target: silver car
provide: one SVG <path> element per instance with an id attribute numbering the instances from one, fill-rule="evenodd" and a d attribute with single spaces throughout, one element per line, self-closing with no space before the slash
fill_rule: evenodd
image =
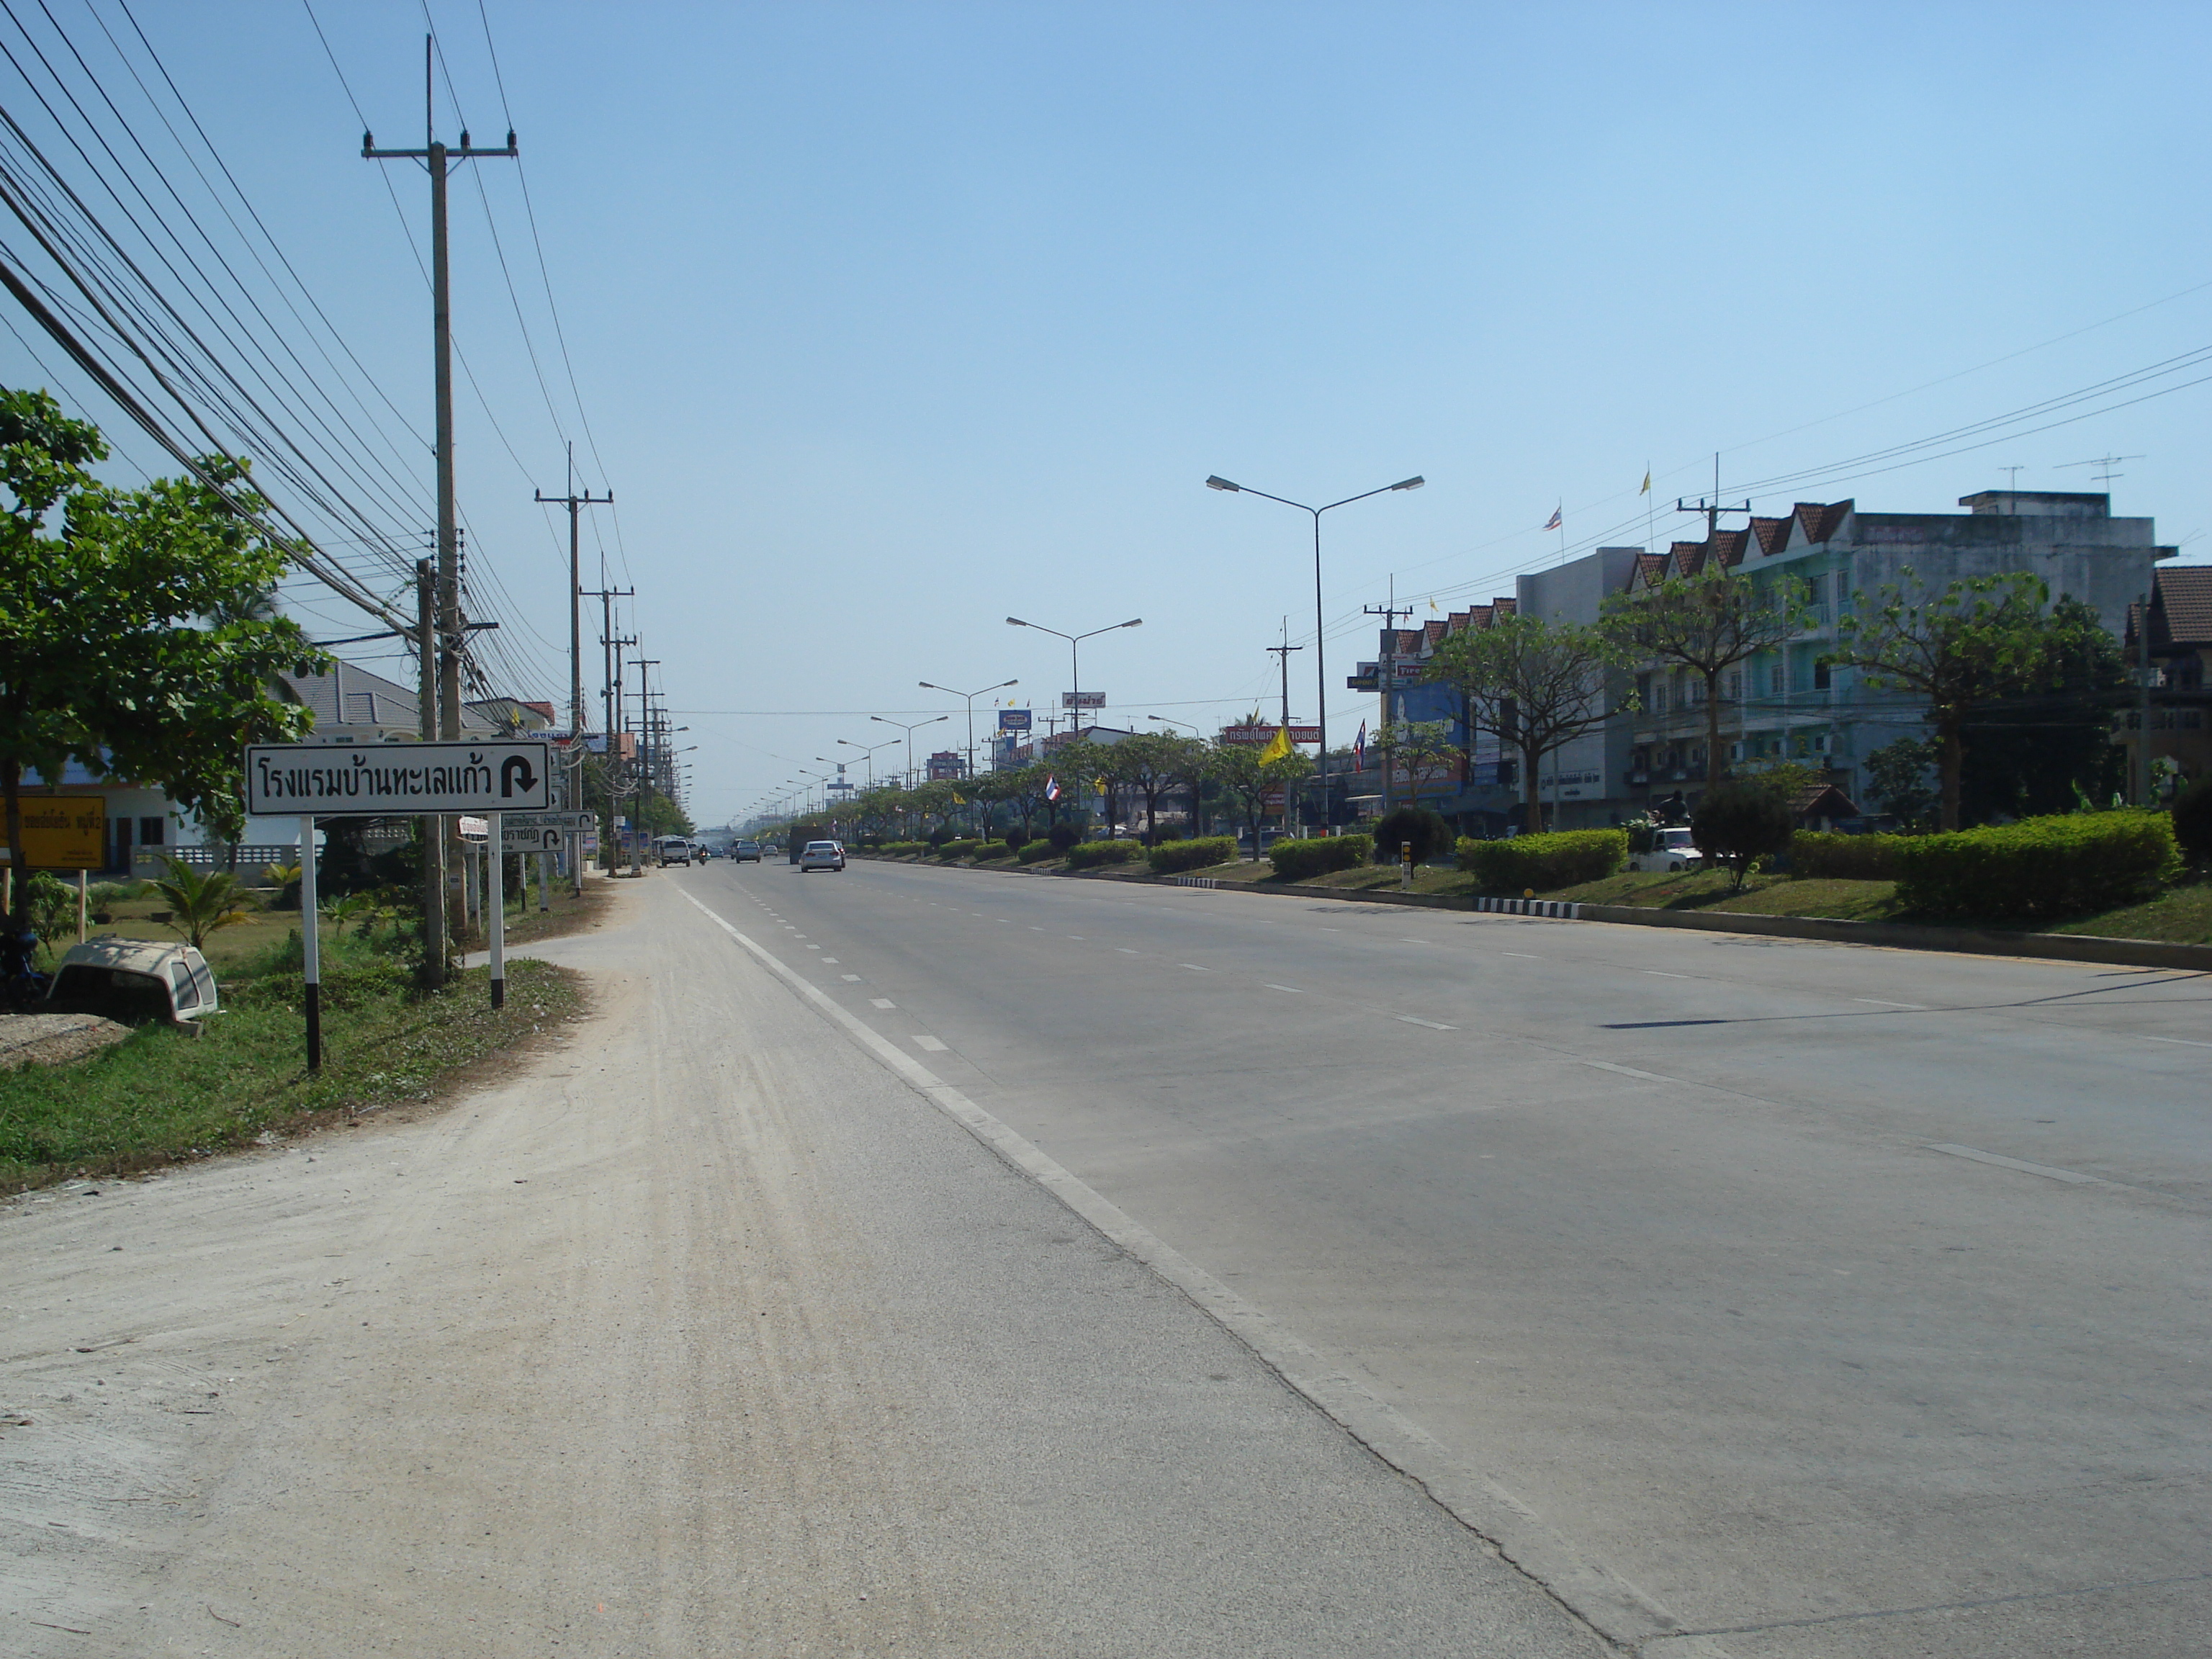
<path id="1" fill-rule="evenodd" d="M 816 869 L 842 871 L 845 867 L 845 854 L 841 843 L 831 840 L 810 841 L 802 850 L 799 862 L 801 873 Z"/>

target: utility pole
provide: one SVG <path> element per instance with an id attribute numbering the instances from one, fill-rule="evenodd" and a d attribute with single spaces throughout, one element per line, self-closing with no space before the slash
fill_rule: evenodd
<path id="1" fill-rule="evenodd" d="M 1289 645 L 1287 639 L 1287 616 L 1282 618 L 1282 642 L 1276 647 L 1265 648 L 1271 653 L 1278 656 L 1281 679 L 1281 724 L 1287 732 L 1291 723 L 1290 706 L 1288 701 L 1288 655 L 1304 647 Z M 1303 815 L 1301 811 L 1301 829 L 1303 832 Z"/>
<path id="2" fill-rule="evenodd" d="M 447 181 L 451 162 L 484 157 L 518 158 L 515 135 L 510 129 L 502 149 L 473 148 L 465 130 L 459 149 L 450 149 L 434 138 L 434 38 L 425 36 L 425 147 L 420 150 L 379 150 L 370 132 L 363 133 L 362 155 L 370 160 L 411 159 L 425 162 L 431 181 L 433 321 L 435 408 L 437 524 L 436 623 L 444 649 L 437 663 L 437 735 L 453 741 L 460 736 L 460 653 L 463 641 L 454 479 L 451 322 L 447 216 Z M 428 871 L 435 865 L 442 879 L 444 856 L 441 826 L 439 834 L 425 836 L 426 896 L 426 976 L 433 985 L 443 982 L 443 885 L 434 904 L 428 900 Z"/>
<path id="3" fill-rule="evenodd" d="M 557 502 L 566 507 L 569 526 L 569 594 L 571 677 L 570 724 L 573 758 L 568 806 L 574 811 L 582 805 L 584 703 L 580 655 L 580 590 L 579 516 L 582 506 L 612 503 L 611 490 L 595 499 L 588 489 L 580 497 L 574 489 L 573 444 L 568 446 L 567 490 L 563 497 L 551 498 L 534 489 L 534 500 L 540 503 Z M 571 867 L 575 896 L 582 893 L 581 831 L 571 832 Z"/>
<path id="4" fill-rule="evenodd" d="M 1748 499 L 1740 507 L 1723 504 L 1720 500 L 1720 454 L 1717 452 L 1715 457 L 1715 481 L 1712 497 L 1702 498 L 1694 505 L 1687 502 L 1686 499 L 1678 497 L 1677 512 L 1702 512 L 1707 518 L 1709 544 L 1717 538 L 1718 517 L 1723 512 L 1750 514 L 1752 504 Z"/>
<path id="5" fill-rule="evenodd" d="M 1385 635 L 1378 676 L 1382 695 L 1382 733 L 1388 733 L 1395 722 L 1395 707 L 1397 618 L 1401 616 L 1410 617 L 1413 613 L 1411 606 L 1401 608 L 1395 605 L 1395 579 L 1391 600 L 1383 607 L 1363 606 L 1364 614 L 1384 617 Z M 1386 745 L 1382 757 L 1382 806 L 1386 814 L 1391 806 L 1392 750 Z"/>
<path id="6" fill-rule="evenodd" d="M 422 874 L 424 924 L 424 977 L 433 989 L 443 985 L 447 951 L 447 919 L 445 908 L 446 846 L 442 836 L 442 820 L 435 815 L 424 815 L 418 822 L 423 858 Z M 416 635 L 419 665 L 419 733 L 423 741 L 434 740 L 438 731 L 437 659 L 435 623 L 435 580 L 430 559 L 416 561 L 417 627 Z"/>
<path id="7" fill-rule="evenodd" d="M 637 778 L 636 802 L 633 811 L 633 876 L 642 875 L 641 842 L 643 811 L 652 784 L 652 756 L 650 723 L 649 668 L 659 665 L 659 659 L 637 659 L 634 663 L 641 673 L 641 751 Z"/>

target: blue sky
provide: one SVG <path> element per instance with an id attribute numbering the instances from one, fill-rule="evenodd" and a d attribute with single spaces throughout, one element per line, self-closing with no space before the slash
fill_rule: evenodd
<path id="1" fill-rule="evenodd" d="M 1065 686 L 1065 647 L 1002 623 L 1009 612 L 1072 631 L 1146 618 L 1085 648 L 1084 681 L 1110 694 L 1109 722 L 1158 713 L 1205 726 L 1275 701 L 1271 642 L 1313 635 L 1306 521 L 1284 507 L 1202 489 L 1210 471 L 1297 499 L 1332 500 L 1419 471 L 1430 486 L 1333 514 L 1326 550 L 1332 726 L 1367 712 L 1341 673 L 1372 641 L 1364 604 L 1484 599 L 1560 549 L 1539 526 L 1563 502 L 1569 548 L 1645 539 L 1638 484 L 1650 463 L 1660 506 L 1721 484 L 1765 511 L 1850 495 L 1871 510 L 1937 509 L 1982 488 L 2093 489 L 2087 457 L 2125 454 L 2114 502 L 2197 558 L 2212 550 L 2206 385 L 1884 473 L 1835 464 L 2008 412 L 2212 343 L 2212 281 L 2201 201 L 2209 13 L 2201 6 L 574 5 L 488 1 L 489 18 L 589 436 L 569 395 L 512 163 L 478 163 L 519 299 L 509 298 L 473 180 L 455 188 L 455 326 L 484 399 L 464 391 L 457 457 L 477 565 L 496 580 L 510 672 L 558 696 L 566 633 L 559 547 L 531 491 L 561 489 L 562 439 L 577 439 L 585 483 L 617 492 L 586 560 L 639 594 L 628 613 L 695 743 L 695 816 L 722 821 L 886 715 L 952 707 L 915 682 L 976 687 L 1015 676 L 1042 712 Z M 357 158 L 361 124 L 301 4 L 136 2 L 138 21 L 305 283 L 418 434 L 428 427 L 428 298 L 380 169 Z M 420 143 L 422 7 L 316 0 L 333 53 L 381 143 Z M 433 3 L 453 93 L 480 143 L 505 123 L 476 4 Z M 388 167 L 418 238 L 428 195 L 420 173 Z M 301 588 L 328 633 L 362 631 L 357 616 Z M 1311 650 L 1295 658 L 1294 714 L 1313 716 Z M 56 1 L 59 18 L 122 17 L 113 0 Z M 45 379 L 14 337 L 0 337 L 8 376 Z M 519 304 L 550 387 L 550 414 L 515 319 Z M 1660 511 L 1656 538 L 1692 534 L 1692 520 Z"/>

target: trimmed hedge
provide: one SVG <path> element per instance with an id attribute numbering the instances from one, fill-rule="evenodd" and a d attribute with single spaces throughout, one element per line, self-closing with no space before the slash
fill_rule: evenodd
<path id="1" fill-rule="evenodd" d="M 1024 844 L 1017 854 L 1018 863 L 1024 865 L 1029 865 L 1059 856 L 1059 850 L 1049 839 L 1040 838 Z"/>
<path id="2" fill-rule="evenodd" d="M 1269 848 L 1268 857 L 1279 880 L 1297 881 L 1324 872 L 1364 866 L 1374 854 L 1373 837 L 1362 834 L 1322 838 L 1279 840 Z"/>
<path id="3" fill-rule="evenodd" d="M 983 843 L 977 838 L 948 840 L 937 847 L 935 856 L 945 861 L 955 861 L 970 855 Z"/>
<path id="4" fill-rule="evenodd" d="M 929 851 L 929 843 L 921 841 L 887 842 L 878 849 L 884 857 L 909 857 L 920 855 Z"/>
<path id="5" fill-rule="evenodd" d="M 1614 873 L 1626 859 L 1628 836 L 1625 830 L 1610 829 L 1534 834 L 1488 842 L 1461 837 L 1456 848 L 1460 869 L 1474 875 L 1485 892 L 1516 894 L 1528 889 L 1543 891 L 1600 879 Z"/>
<path id="6" fill-rule="evenodd" d="M 1110 841 L 1094 841 L 1076 844 L 1067 850 L 1066 862 L 1070 870 L 1127 863 L 1141 860 L 1146 851 L 1142 843 L 1133 839 L 1117 839 Z"/>
<path id="7" fill-rule="evenodd" d="M 2162 811 L 2137 810 L 2045 817 L 1952 834 L 1906 838 L 1899 848 L 1897 897 L 1903 909 L 1945 919 L 2047 919 L 2095 912 L 2152 896 L 2180 869 L 2171 816 Z"/>
<path id="8" fill-rule="evenodd" d="M 1393 809 L 1376 823 L 1372 832 L 1375 862 L 1388 865 L 1399 863 L 1404 842 L 1412 842 L 1413 862 L 1422 864 L 1454 845 L 1450 829 L 1440 814 L 1426 807 L 1409 804 Z"/>
<path id="9" fill-rule="evenodd" d="M 1894 835 L 1852 835 L 1800 831 L 1793 837 L 1789 854 L 1790 873 L 1800 878 L 1895 880 L 1899 873 L 1899 852 L 1913 838 Z"/>
<path id="10" fill-rule="evenodd" d="M 1012 857 L 1018 849 L 1015 846 L 1004 841 L 985 841 L 978 844 L 973 854 L 977 862 L 994 861 Z"/>
<path id="11" fill-rule="evenodd" d="M 1174 873 L 1206 867 L 1236 860 L 1238 848 L 1234 836 L 1213 836 L 1164 842 L 1152 848 L 1149 856 L 1150 867 L 1155 873 Z"/>

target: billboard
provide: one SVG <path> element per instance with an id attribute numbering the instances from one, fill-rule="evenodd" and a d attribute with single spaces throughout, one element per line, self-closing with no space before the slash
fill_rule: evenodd
<path id="1" fill-rule="evenodd" d="M 100 870 L 107 863 L 106 803 L 104 797 L 40 797 L 25 794 L 21 802 L 26 862 L 35 870 Z"/>
<path id="2" fill-rule="evenodd" d="M 1066 691 L 1060 695 L 1060 706 L 1064 708 L 1103 708 L 1106 704 L 1106 695 L 1102 691 Z"/>
<path id="3" fill-rule="evenodd" d="M 998 726 L 1000 732 L 1027 732 L 1032 729 L 1032 711 L 1029 709 L 1004 708 L 998 711 Z"/>
<path id="4" fill-rule="evenodd" d="M 1271 724 L 1249 724 L 1224 727 L 1219 740 L 1224 744 L 1263 746 L 1273 742 L 1281 726 Z M 1319 726 L 1302 726 L 1294 724 L 1288 728 L 1292 744 L 1317 744 L 1322 741 Z"/>

